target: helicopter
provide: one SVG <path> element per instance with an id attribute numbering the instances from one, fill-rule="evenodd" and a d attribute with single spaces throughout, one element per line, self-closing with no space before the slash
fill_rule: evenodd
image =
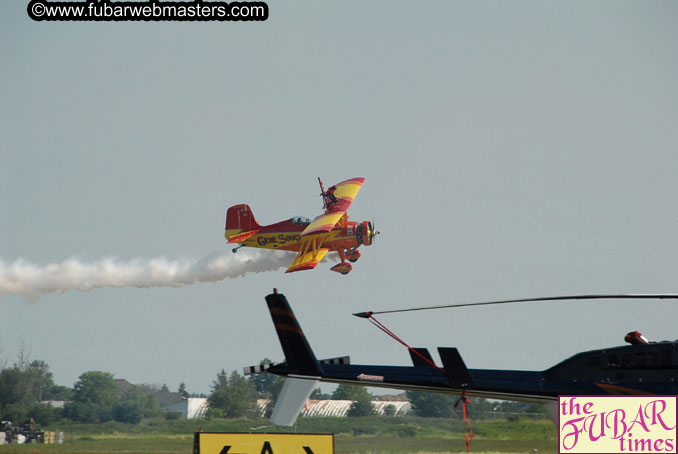
<path id="1" fill-rule="evenodd" d="M 285 296 L 275 289 L 265 299 L 285 357 L 284 363 L 245 367 L 245 375 L 266 372 L 287 377 L 271 417 L 273 424 L 292 426 L 310 394 L 319 382 L 345 383 L 376 387 L 451 394 L 540 404 L 555 423 L 558 418 L 558 395 L 678 395 L 678 341 L 650 342 L 638 332 L 631 332 L 625 336 L 628 345 L 580 352 L 543 371 L 480 369 L 467 368 L 458 350 L 453 347 L 439 347 L 438 352 L 443 366 L 438 366 L 427 349 L 409 347 L 412 366 L 355 365 L 350 363 L 350 356 L 318 360 Z M 678 294 L 636 294 L 632 295 L 584 295 L 508 300 L 408 309 L 403 311 L 448 307 L 549 300 L 617 298 L 665 298 L 678 299 Z M 377 312 L 361 312 L 353 315 L 372 319 Z"/>

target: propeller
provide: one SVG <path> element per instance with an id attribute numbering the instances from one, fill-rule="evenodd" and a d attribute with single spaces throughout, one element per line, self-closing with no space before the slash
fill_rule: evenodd
<path id="1" fill-rule="evenodd" d="M 373 240 L 376 235 L 380 234 L 380 232 L 376 230 L 376 223 L 373 219 L 373 221 L 368 223 L 370 232 L 369 233 L 370 243 L 373 247 L 373 253 L 371 256 L 373 260 L 376 260 L 376 248 L 374 248 L 374 244 Z"/>
<path id="2" fill-rule="evenodd" d="M 377 235 L 381 233 L 375 229 L 374 225 L 375 225 L 374 221 L 371 221 L 368 223 L 369 227 L 369 233 L 370 243 L 373 243 L 373 240 L 376 235 Z"/>

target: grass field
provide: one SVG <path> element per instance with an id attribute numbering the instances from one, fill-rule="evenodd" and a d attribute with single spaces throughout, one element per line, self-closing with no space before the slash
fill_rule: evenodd
<path id="1" fill-rule="evenodd" d="M 163 420 L 145 422 L 138 425 L 110 424 L 88 425 L 66 425 L 51 427 L 50 430 L 61 430 L 65 432 L 65 442 L 61 445 L 0 445 L 0 454 L 27 453 L 90 453 L 94 454 L 155 453 L 159 454 L 192 453 L 194 432 L 201 430 L 208 432 L 250 432 L 255 428 L 267 425 L 268 421 L 243 419 L 234 420 L 217 419 L 168 422 Z M 397 418 L 368 417 L 364 418 L 314 418 L 300 419 L 295 431 L 302 433 L 335 433 L 335 454 L 435 453 L 466 452 L 464 439 L 463 422 L 453 419 L 423 418 Z M 472 421 L 474 438 L 471 442 L 471 452 L 496 453 L 513 453 L 544 454 L 557 452 L 557 431 L 551 421 L 539 420 L 509 421 Z M 294 432 L 280 428 L 268 427 L 255 432 Z"/>

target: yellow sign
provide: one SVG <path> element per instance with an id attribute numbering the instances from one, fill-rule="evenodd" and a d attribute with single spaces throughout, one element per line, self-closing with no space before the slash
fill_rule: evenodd
<path id="1" fill-rule="evenodd" d="M 193 454 L 334 454 L 334 439 L 332 434 L 287 434 L 277 433 L 269 434 L 233 433 L 216 433 L 199 432 L 195 433 Z"/>

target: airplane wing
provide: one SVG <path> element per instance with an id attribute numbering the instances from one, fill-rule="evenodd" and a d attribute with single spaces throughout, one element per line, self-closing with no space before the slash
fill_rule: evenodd
<path id="1" fill-rule="evenodd" d="M 314 269 L 324 257 L 330 249 L 328 248 L 314 247 L 316 246 L 310 247 L 316 240 L 306 240 L 302 245 L 300 251 L 292 264 L 288 268 L 285 273 Z"/>
<path id="2" fill-rule="evenodd" d="M 330 231 L 342 218 L 357 195 L 363 184 L 365 178 L 353 178 L 342 182 L 335 185 L 336 189 L 334 192 L 337 202 L 332 204 L 326 213 L 315 218 L 306 228 L 301 235 L 306 236 Z"/>
<path id="3" fill-rule="evenodd" d="M 364 178 L 353 178 L 342 182 L 335 185 L 336 189 L 333 195 L 337 198 L 337 202 L 333 204 L 332 208 L 328 211 L 332 213 L 340 212 L 345 213 L 356 196 L 365 180 Z"/>
<path id="4" fill-rule="evenodd" d="M 315 234 L 329 232 L 338 223 L 340 219 L 344 216 L 345 212 L 332 212 L 334 213 L 324 214 L 317 217 L 305 228 L 301 235 L 303 237 Z"/>

